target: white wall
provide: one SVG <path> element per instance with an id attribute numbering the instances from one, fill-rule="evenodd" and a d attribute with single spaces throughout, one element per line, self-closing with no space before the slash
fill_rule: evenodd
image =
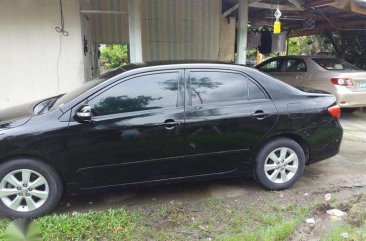
<path id="1" fill-rule="evenodd" d="M 21 103 L 47 97 L 52 96 L 72 90 L 84 82 L 84 74 L 81 31 L 79 8 L 79 0 L 69 0 L 63 1 L 65 24 L 65 29 L 71 34 L 67 37 L 61 37 L 62 46 L 59 64 L 59 89 L 58 89 L 57 66 L 57 60 L 59 55 L 60 45 L 60 34 L 55 31 L 55 27 L 60 25 L 60 15 L 59 0 L 0 0 L 0 108 L 2 108 Z"/>

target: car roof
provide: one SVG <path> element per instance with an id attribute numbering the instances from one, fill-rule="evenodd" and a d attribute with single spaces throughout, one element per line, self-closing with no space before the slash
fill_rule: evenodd
<path id="1" fill-rule="evenodd" d="M 230 70 L 243 73 L 255 81 L 260 85 L 268 92 L 272 99 L 282 99 L 294 95 L 303 95 L 303 92 L 288 85 L 279 80 L 275 79 L 272 77 L 253 68 L 242 65 L 222 62 L 204 61 L 160 61 L 156 62 L 148 62 L 129 64 L 111 71 L 114 72 L 110 77 L 108 73 L 104 76 L 106 80 L 97 85 L 66 104 L 59 107 L 63 112 L 67 111 L 75 105 L 83 101 L 88 98 L 96 92 L 109 86 L 123 79 L 128 78 L 137 74 L 141 74 L 157 71 L 165 70 L 188 69 L 195 69 Z"/>
<path id="2" fill-rule="evenodd" d="M 328 56 L 314 55 L 289 55 L 285 56 L 282 56 L 274 57 L 267 60 L 274 59 L 280 59 L 297 58 L 307 59 L 312 58 L 310 59 L 317 58 L 325 58 L 334 59 L 336 58 L 332 56 Z"/>
<path id="3" fill-rule="evenodd" d="M 179 60 L 169 61 L 165 60 L 167 61 L 151 61 L 136 63 L 127 64 L 127 65 L 121 67 L 122 70 L 127 71 L 134 70 L 142 68 L 151 67 L 170 67 L 168 68 L 176 67 L 180 68 L 185 67 L 185 68 L 200 67 L 217 67 L 221 66 L 232 67 L 246 67 L 243 65 L 225 62 L 216 61 L 192 60 Z"/>

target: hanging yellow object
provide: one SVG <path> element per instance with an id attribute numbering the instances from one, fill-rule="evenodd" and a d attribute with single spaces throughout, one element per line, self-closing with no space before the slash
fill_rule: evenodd
<path id="1" fill-rule="evenodd" d="M 274 28 L 273 26 L 274 32 L 274 34 L 280 34 L 281 32 L 281 22 L 277 20 L 274 22 Z"/>

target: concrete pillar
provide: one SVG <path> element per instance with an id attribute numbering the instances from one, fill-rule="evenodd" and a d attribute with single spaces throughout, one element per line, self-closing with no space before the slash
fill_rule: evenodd
<path id="1" fill-rule="evenodd" d="M 238 23 L 237 48 L 238 54 L 237 63 L 240 64 L 246 64 L 247 41 L 248 31 L 248 20 L 249 0 L 239 0 L 239 12 Z"/>
<path id="2" fill-rule="evenodd" d="M 141 13 L 141 0 L 128 0 L 128 4 L 129 24 L 129 35 L 130 59 L 132 63 L 138 62 L 142 62 L 143 61 L 142 54 L 142 34 Z"/>

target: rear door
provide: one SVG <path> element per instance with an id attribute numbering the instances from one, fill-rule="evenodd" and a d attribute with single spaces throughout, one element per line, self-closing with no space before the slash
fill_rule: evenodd
<path id="1" fill-rule="evenodd" d="M 284 82 L 293 86 L 302 86 L 303 81 L 305 81 L 307 76 L 307 67 L 305 61 L 301 59 L 297 58 L 283 58 L 279 59 L 275 59 L 259 67 L 259 71 L 265 72 L 279 79 Z"/>
<path id="2" fill-rule="evenodd" d="M 303 82 L 306 81 L 307 73 L 307 66 L 304 60 L 303 60 L 299 58 L 289 58 L 287 59 L 283 59 L 280 69 L 279 75 L 278 75 L 280 79 L 293 86 L 303 86 Z"/>
<path id="3" fill-rule="evenodd" d="M 186 108 L 185 131 L 186 135 L 185 162 L 193 175 L 226 172 L 232 171 L 240 167 L 243 162 L 250 162 L 252 155 L 252 150 L 256 145 L 275 124 L 277 119 L 277 110 L 272 102 L 261 88 L 261 87 L 241 73 L 227 70 L 218 70 L 200 69 L 198 70 L 189 70 L 186 75 L 188 80 L 186 88 Z"/>

